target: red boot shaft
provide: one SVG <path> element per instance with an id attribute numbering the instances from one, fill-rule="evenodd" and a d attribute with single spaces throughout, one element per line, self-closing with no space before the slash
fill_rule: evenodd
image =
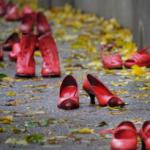
<path id="1" fill-rule="evenodd" d="M 60 76 L 61 73 L 60 68 L 59 58 L 57 49 L 56 44 L 50 32 L 47 33 L 39 37 L 39 48 L 41 52 L 43 59 L 42 71 L 41 72 L 42 76 L 46 77 L 49 76 Z"/>
<path id="2" fill-rule="evenodd" d="M 22 35 L 21 42 L 20 41 L 21 50 L 18 55 L 17 59 L 16 74 L 18 76 L 23 76 L 27 77 L 34 76 L 35 74 L 35 67 L 34 52 L 36 39 L 35 35 L 31 34 L 24 34 L 26 35 Z"/>
<path id="3" fill-rule="evenodd" d="M 38 35 L 45 34 L 47 32 L 51 32 L 51 29 L 47 19 L 43 13 L 41 12 L 39 12 L 38 14 L 37 12 L 36 25 Z"/>

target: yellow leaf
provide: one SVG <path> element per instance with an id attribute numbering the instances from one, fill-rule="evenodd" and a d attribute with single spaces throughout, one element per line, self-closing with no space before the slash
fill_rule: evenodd
<path id="1" fill-rule="evenodd" d="M 0 123 L 3 124 L 11 124 L 13 120 L 13 116 L 1 116 L 0 119 Z"/>
<path id="2" fill-rule="evenodd" d="M 146 72 L 146 68 L 144 67 L 140 67 L 136 65 L 134 65 L 133 67 L 132 65 L 132 69 L 131 74 L 137 76 L 143 76 Z"/>
<path id="3" fill-rule="evenodd" d="M 14 91 L 9 91 L 6 93 L 6 96 L 12 97 L 17 95 L 16 94 Z"/>
<path id="4" fill-rule="evenodd" d="M 41 55 L 40 51 L 35 51 L 34 55 L 37 57 L 41 57 Z"/>
<path id="5" fill-rule="evenodd" d="M 72 133 L 81 134 L 90 134 L 94 133 L 94 130 L 89 128 L 83 128 L 81 129 L 77 129 L 72 131 Z"/>

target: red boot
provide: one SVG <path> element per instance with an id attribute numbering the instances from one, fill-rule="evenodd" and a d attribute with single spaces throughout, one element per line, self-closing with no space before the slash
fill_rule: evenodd
<path id="1" fill-rule="evenodd" d="M 83 82 L 83 88 L 89 95 L 91 99 L 91 103 L 94 104 L 95 104 L 95 97 L 96 97 L 100 106 L 106 106 L 108 105 L 112 107 L 119 106 L 123 106 L 125 105 L 123 101 L 118 97 L 111 92 L 102 82 L 95 77 L 90 74 L 88 74 L 85 78 Z"/>
<path id="2" fill-rule="evenodd" d="M 22 11 L 21 14 L 21 18 L 25 17 L 23 16 L 27 14 L 32 14 L 33 12 L 33 10 L 27 5 L 25 6 L 24 6 Z"/>
<path id="3" fill-rule="evenodd" d="M 140 135 L 142 142 L 143 146 L 142 144 L 142 150 L 150 150 L 150 121 L 146 121 L 146 123 L 145 121 L 140 131 Z"/>
<path id="4" fill-rule="evenodd" d="M 35 67 L 34 52 L 36 39 L 35 34 L 34 36 L 31 32 L 31 34 L 28 34 L 22 35 L 21 42 L 20 41 L 21 50 L 19 54 L 18 55 L 17 59 L 16 74 L 17 76 L 26 77 L 33 77 L 35 74 Z"/>
<path id="5" fill-rule="evenodd" d="M 11 51 L 13 46 L 13 44 L 18 43 L 20 40 L 18 33 L 15 32 L 13 33 L 7 38 L 3 44 L 3 46 L 4 50 Z"/>
<path id="6" fill-rule="evenodd" d="M 79 93 L 78 86 L 76 80 L 73 76 L 69 75 L 65 77 L 61 85 L 60 89 L 60 93 L 58 102 L 57 106 L 62 109 L 68 110 L 75 109 L 79 107 Z"/>
<path id="7" fill-rule="evenodd" d="M 51 32 L 51 29 L 47 19 L 43 13 L 42 12 L 38 12 L 37 15 L 36 26 L 38 35 L 45 34 L 47 32 Z"/>
<path id="8" fill-rule="evenodd" d="M 100 53 L 102 60 L 102 61 L 104 68 L 109 69 L 118 69 L 122 68 L 123 64 L 123 62 L 120 54 L 119 53 L 111 54 L 107 51 L 113 47 L 113 45 L 105 45 L 107 46 L 102 46 L 100 49 Z"/>
<path id="9" fill-rule="evenodd" d="M 21 24 L 20 29 L 22 33 L 31 33 L 33 31 L 33 27 L 35 22 L 36 14 L 34 13 L 30 13 L 32 14 L 25 14 L 22 19 L 22 23 Z"/>
<path id="10" fill-rule="evenodd" d="M 17 21 L 21 19 L 21 15 L 17 6 L 17 5 L 10 3 L 8 3 L 6 9 L 5 20 L 8 21 Z"/>
<path id="11" fill-rule="evenodd" d="M 150 67 L 150 53 L 146 51 L 149 49 L 150 49 L 150 47 L 147 47 L 143 49 L 138 51 L 138 52 L 133 55 L 130 59 L 126 60 L 124 64 L 126 66 L 124 67 L 130 68 L 134 65 L 137 65 L 143 67 L 143 66 L 148 67 Z"/>
<path id="12" fill-rule="evenodd" d="M 43 77 L 54 76 L 60 76 L 61 73 L 60 68 L 59 58 L 57 49 L 56 44 L 53 37 L 52 36 L 50 32 L 47 33 L 43 35 L 38 38 L 39 42 L 39 48 L 41 52 L 43 59 L 43 64 L 41 73 Z"/>
<path id="13" fill-rule="evenodd" d="M 3 48 L 1 44 L 0 46 L 0 61 L 4 60 L 3 59 Z"/>
<path id="14" fill-rule="evenodd" d="M 21 50 L 20 43 L 15 43 L 13 46 L 12 50 L 9 54 L 9 56 L 10 60 L 15 61 L 17 60 L 17 57 L 19 53 Z"/>
<path id="15" fill-rule="evenodd" d="M 4 0 L 0 0 L 0 16 L 4 16 L 6 11 L 6 4 Z"/>

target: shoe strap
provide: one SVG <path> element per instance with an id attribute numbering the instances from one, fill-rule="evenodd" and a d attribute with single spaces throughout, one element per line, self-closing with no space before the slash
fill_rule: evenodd
<path id="1" fill-rule="evenodd" d="M 105 134 L 113 134 L 114 130 L 115 129 L 108 129 L 106 130 L 102 130 L 98 133 L 102 135 Z"/>
<path id="2" fill-rule="evenodd" d="M 139 50 L 139 53 L 146 53 L 147 50 L 150 49 L 150 46 L 146 46 L 148 47 L 142 48 L 143 49 Z"/>

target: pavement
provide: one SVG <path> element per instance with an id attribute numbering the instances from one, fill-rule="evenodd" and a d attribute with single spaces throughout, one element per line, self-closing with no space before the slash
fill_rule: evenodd
<path id="1" fill-rule="evenodd" d="M 5 123 L 0 118 L 0 128 L 4 130 L 0 134 L 0 150 L 30 150 L 34 149 L 39 150 L 85 150 L 110 150 L 111 135 L 102 136 L 98 134 L 100 130 L 113 128 L 123 121 L 128 120 L 134 122 L 138 129 L 141 127 L 144 121 L 150 119 L 150 93 L 147 89 L 145 83 L 149 84 L 149 80 L 142 76 L 141 80 L 137 80 L 134 76 L 125 75 L 119 70 L 114 70 L 113 72 L 109 72 L 102 70 L 97 70 L 86 68 L 76 67 L 70 71 L 76 77 L 80 90 L 80 108 L 75 110 L 68 111 L 62 110 L 57 108 L 57 101 L 59 93 L 59 88 L 62 80 L 68 72 L 65 69 L 64 61 L 72 56 L 72 54 L 82 54 L 82 51 L 76 51 L 71 49 L 68 42 L 63 42 L 58 40 L 57 43 L 61 60 L 62 73 L 62 77 L 58 78 L 42 78 L 40 74 L 42 60 L 40 57 L 36 57 L 36 63 L 37 61 L 36 70 L 37 70 L 36 77 L 31 79 L 23 79 L 15 77 L 15 62 L 11 62 L 8 58 L 8 52 L 5 52 L 5 57 L 4 62 L 1 63 L 0 73 L 6 74 L 8 76 L 2 81 L 0 81 L 0 117 L 8 116 L 13 118 L 9 123 Z M 128 104 L 123 108 L 100 107 L 97 105 L 90 105 L 89 97 L 86 94 L 82 89 L 82 81 L 87 72 L 95 75 L 109 87 L 114 92 Z M 3 39 L 9 34 L 12 28 L 15 29 L 18 24 L 6 23 L 4 22 L 0 24 L 0 31 Z M 25 140 L 27 136 L 35 134 L 35 132 L 43 136 L 42 140 L 31 140 L 26 143 Z M 80 131 L 86 128 L 88 134 L 85 134 L 85 131 L 81 133 Z M 141 150 L 141 144 L 139 140 L 138 145 L 138 149 Z M 129 68 L 126 72 L 131 72 Z M 74 58 L 74 60 L 79 61 L 78 59 Z M 86 62 L 83 63 L 86 67 Z M 11 101 L 16 103 L 11 103 Z"/>

